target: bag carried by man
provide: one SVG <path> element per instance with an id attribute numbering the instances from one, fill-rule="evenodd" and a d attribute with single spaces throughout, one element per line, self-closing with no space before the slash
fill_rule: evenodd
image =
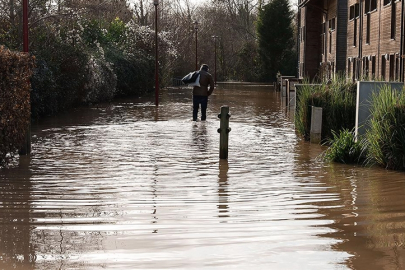
<path id="1" fill-rule="evenodd" d="M 191 72 L 182 78 L 182 82 L 185 84 L 188 84 L 190 86 L 198 86 L 199 88 L 200 84 L 199 82 L 200 80 L 200 72 L 198 71 L 193 71 L 195 72 Z"/>

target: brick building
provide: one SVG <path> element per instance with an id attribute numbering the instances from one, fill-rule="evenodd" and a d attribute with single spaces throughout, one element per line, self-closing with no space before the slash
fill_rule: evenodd
<path id="1" fill-rule="evenodd" d="M 322 70 L 324 75 L 331 77 L 338 72 L 345 73 L 348 78 L 370 80 L 377 78 L 389 81 L 404 81 L 404 59 L 399 56 L 404 55 L 404 0 L 299 0 L 298 24 L 299 32 L 298 46 L 299 50 L 299 61 L 298 69 L 300 78 L 306 77 L 313 78 Z"/>

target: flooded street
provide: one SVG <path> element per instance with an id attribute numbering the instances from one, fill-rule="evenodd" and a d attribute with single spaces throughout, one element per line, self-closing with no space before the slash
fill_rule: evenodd
<path id="1" fill-rule="evenodd" d="M 293 120 L 277 93 L 266 87 L 241 86 L 215 90 L 208 103 L 207 122 L 192 123 L 191 89 L 162 90 L 159 108 L 154 107 L 154 98 L 125 100 L 89 108 L 83 108 L 32 124 L 33 144 L 31 157 L 23 157 L 16 168 L 0 170 L 0 269 L 273 269 L 299 270 L 352 269 L 405 269 L 405 174 L 381 169 L 322 163 L 317 158 L 325 148 L 305 142 L 295 134 Z M 229 105 L 232 116 L 228 160 L 219 160 L 219 120 L 217 116 L 222 105 Z"/>

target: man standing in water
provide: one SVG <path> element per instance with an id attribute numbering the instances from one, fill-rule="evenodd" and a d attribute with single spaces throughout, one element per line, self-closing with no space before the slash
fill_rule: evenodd
<path id="1" fill-rule="evenodd" d="M 200 104 L 201 104 L 201 121 L 206 121 L 206 113 L 208 101 L 208 97 L 213 93 L 214 89 L 214 81 L 212 75 L 208 72 L 209 68 L 207 64 L 202 64 L 200 70 L 200 86 L 194 86 L 193 91 L 193 121 L 196 121 Z M 208 88 L 209 85 L 209 90 Z"/>

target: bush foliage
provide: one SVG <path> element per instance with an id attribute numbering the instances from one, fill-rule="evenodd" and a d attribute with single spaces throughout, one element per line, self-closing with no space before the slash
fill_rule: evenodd
<path id="1" fill-rule="evenodd" d="M 365 135 L 356 139 L 353 133 L 341 124 L 346 121 L 338 121 L 341 126 L 331 130 L 332 136 L 330 139 L 325 140 L 325 144 L 331 145 L 323 154 L 324 160 L 345 163 L 357 163 L 367 165 L 379 165 L 387 169 L 400 170 L 405 170 L 405 93 L 391 88 L 389 85 L 385 85 L 378 92 L 374 92 L 370 104 L 370 116 L 367 122 Z M 318 99 L 320 91 L 306 89 L 301 97 L 302 101 L 313 99 L 313 104 L 320 104 Z M 296 119 L 300 134 L 306 134 L 308 128 L 305 121 L 305 109 L 299 108 L 300 119 Z M 347 115 L 350 119 L 354 119 L 354 115 Z M 334 105 L 337 108 L 341 107 Z"/>
<path id="2" fill-rule="evenodd" d="M 26 132 L 30 122 L 30 104 L 29 100 L 30 94 L 30 78 L 32 74 L 34 66 L 34 58 L 25 53 L 16 53 L 2 47 L 0 47 L 0 166 L 8 165 L 7 164 L 21 147 L 25 139 Z"/>
<path id="3" fill-rule="evenodd" d="M 348 164 L 355 163 L 359 163 L 363 162 L 365 158 L 365 154 L 361 143 L 356 141 L 355 138 L 354 132 L 347 129 L 339 130 L 339 133 L 332 130 L 333 138 L 327 140 L 326 144 L 331 145 L 323 154 L 324 160 Z"/>
<path id="4" fill-rule="evenodd" d="M 31 50 L 37 59 L 37 67 L 32 78 L 32 93 L 31 97 L 33 118 L 39 118 L 46 115 L 51 115 L 79 105 L 108 101 L 117 96 L 141 96 L 153 90 L 154 60 L 150 53 L 152 46 L 150 31 L 138 27 L 133 23 L 126 24 L 118 18 L 110 22 L 93 19 L 83 19 L 75 21 L 73 27 L 59 27 L 47 25 L 41 25 L 31 30 L 36 37 L 32 42 Z"/>
<path id="5" fill-rule="evenodd" d="M 330 82 L 319 85 L 306 84 L 298 94 L 297 92 L 297 108 L 295 120 L 296 129 L 299 134 L 305 137 L 305 139 L 309 140 L 310 130 L 310 123 L 311 107 L 314 106 L 323 108 L 322 119 L 322 140 L 333 138 L 333 131 L 337 132 L 343 129 L 353 130 L 355 123 L 356 97 L 356 83 L 348 82 L 342 77 L 338 77 Z"/>
<path id="6" fill-rule="evenodd" d="M 367 160 L 369 164 L 375 163 L 388 169 L 401 170 L 405 170 L 405 92 L 392 89 L 390 86 L 384 86 L 379 93 L 374 93 L 371 102 L 371 116 L 367 126 L 365 137 L 365 144 L 368 150 Z"/>

